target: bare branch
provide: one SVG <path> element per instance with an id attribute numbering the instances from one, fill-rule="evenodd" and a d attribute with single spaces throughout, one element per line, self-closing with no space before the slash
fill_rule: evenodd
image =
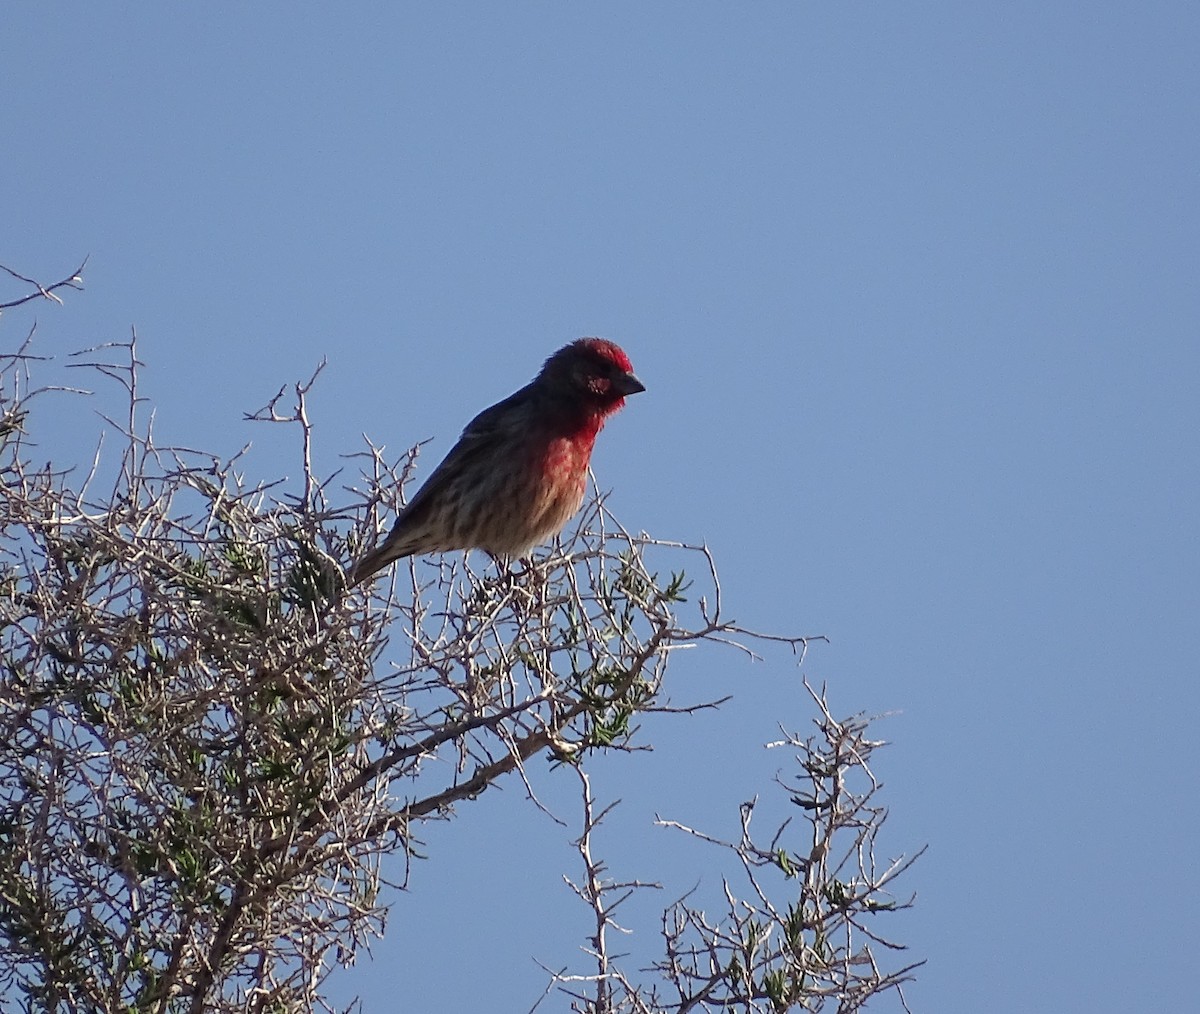
<path id="1" fill-rule="evenodd" d="M 0 311 L 18 306 L 36 299 L 45 298 L 62 305 L 62 299 L 54 293 L 58 290 L 64 288 L 83 290 L 82 272 L 88 260 L 86 256 L 77 269 L 68 277 L 49 286 L 45 286 L 33 279 L 20 274 L 7 266 L 0 265 L 0 270 L 17 280 L 33 287 L 35 291 L 12 301 L 0 302 Z"/>

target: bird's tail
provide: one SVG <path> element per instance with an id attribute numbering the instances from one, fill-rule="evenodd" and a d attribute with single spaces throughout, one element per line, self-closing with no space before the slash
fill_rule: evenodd
<path id="1" fill-rule="evenodd" d="M 348 586 L 353 587 L 365 581 L 389 564 L 409 554 L 400 549 L 396 540 L 388 538 L 381 544 L 361 558 L 352 568 L 348 576 Z"/>

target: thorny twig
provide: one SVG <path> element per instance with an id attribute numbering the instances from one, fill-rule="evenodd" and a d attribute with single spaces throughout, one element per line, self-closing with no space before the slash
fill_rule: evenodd
<path id="1" fill-rule="evenodd" d="M 62 305 L 62 300 L 55 291 L 64 288 L 83 290 L 82 273 L 88 261 L 86 256 L 77 269 L 69 277 L 47 286 L 25 276 L 6 266 L 0 264 L 0 270 L 21 282 L 34 287 L 35 291 L 11 301 L 0 302 L 0 311 L 19 306 L 25 303 L 41 298 L 49 299 Z"/>

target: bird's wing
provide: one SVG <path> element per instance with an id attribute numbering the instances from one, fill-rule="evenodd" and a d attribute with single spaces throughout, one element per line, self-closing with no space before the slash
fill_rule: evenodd
<path id="1" fill-rule="evenodd" d="M 468 423 L 457 442 L 401 512 L 396 523 L 396 528 L 420 523 L 422 515 L 442 487 L 444 479 L 470 468 L 473 461 L 490 456 L 498 447 L 511 440 L 515 420 L 526 421 L 526 413 L 518 410 L 532 399 L 531 384 L 484 410 Z"/>

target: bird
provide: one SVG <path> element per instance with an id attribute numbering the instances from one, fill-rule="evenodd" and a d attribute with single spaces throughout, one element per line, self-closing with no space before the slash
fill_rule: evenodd
<path id="1" fill-rule="evenodd" d="M 354 565 L 347 578 L 351 587 L 362 583 L 393 562 L 410 556 L 480 548 L 498 559 L 520 558 L 559 533 L 582 506 L 593 443 L 608 418 L 624 406 L 625 397 L 645 391 L 627 355 L 617 344 L 596 336 L 573 340 L 550 356 L 531 383 L 478 414 L 464 429 L 458 441 L 400 513 L 388 536 Z"/>

